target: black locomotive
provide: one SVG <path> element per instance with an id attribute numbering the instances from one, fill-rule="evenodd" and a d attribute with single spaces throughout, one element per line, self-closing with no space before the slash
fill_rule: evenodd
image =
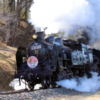
<path id="1" fill-rule="evenodd" d="M 34 89 L 34 85 L 40 83 L 41 83 L 44 88 L 49 88 L 51 84 L 54 88 L 55 84 L 56 86 L 55 82 L 60 80 L 67 79 L 78 76 L 81 77 L 85 75 L 86 73 L 87 77 L 91 77 L 91 75 L 90 71 L 93 71 L 98 72 L 98 76 L 100 73 L 100 51 L 93 49 L 88 48 L 88 46 L 84 44 L 79 43 L 75 41 L 69 40 L 63 40 L 60 38 L 56 38 L 52 36 L 46 37 L 44 40 L 43 32 L 36 32 L 38 33 L 33 35 L 34 41 L 34 42 L 30 44 L 28 48 L 23 47 L 19 47 L 16 53 L 16 56 L 17 70 L 15 73 L 15 78 L 19 78 L 19 83 L 21 79 L 25 79 L 23 80 L 27 81 L 28 85 L 31 90 Z"/>

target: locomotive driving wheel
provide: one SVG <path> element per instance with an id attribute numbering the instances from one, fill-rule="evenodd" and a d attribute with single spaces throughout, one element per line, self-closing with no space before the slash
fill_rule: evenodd
<path id="1" fill-rule="evenodd" d="M 54 82 L 52 83 L 51 84 L 52 88 L 54 88 L 58 85 Z"/>
<path id="2" fill-rule="evenodd" d="M 49 76 L 45 77 L 42 77 L 41 79 L 41 83 L 44 88 L 49 88 L 51 83 L 51 77 Z"/>
<path id="3" fill-rule="evenodd" d="M 28 86 L 30 90 L 34 90 L 34 85 L 36 84 L 32 83 L 28 83 Z"/>

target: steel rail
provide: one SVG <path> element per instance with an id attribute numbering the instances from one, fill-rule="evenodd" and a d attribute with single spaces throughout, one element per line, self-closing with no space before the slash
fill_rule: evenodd
<path id="1" fill-rule="evenodd" d="M 4 92 L 0 92 L 0 95 L 6 95 L 13 94 L 26 92 L 30 92 L 38 90 L 39 90 L 41 89 L 29 90 L 23 89 L 25 90 L 20 90 L 12 91 Z"/>
<path id="2" fill-rule="evenodd" d="M 8 91 L 2 92 L 0 92 L 0 95 L 6 95 L 19 93 L 28 92 L 28 93 L 31 92 L 41 90 L 47 90 L 43 88 L 40 89 L 28 90 L 29 89 L 18 90 L 10 91 L 6 92 Z M 59 87 L 50 88 L 46 88 L 49 89 L 61 88 L 61 86 L 57 86 Z"/>

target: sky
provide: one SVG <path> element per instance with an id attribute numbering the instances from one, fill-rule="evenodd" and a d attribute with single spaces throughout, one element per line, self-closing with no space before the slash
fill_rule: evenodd
<path id="1" fill-rule="evenodd" d="M 40 27 L 42 30 L 46 27 L 47 27 L 46 34 L 54 33 L 58 33 L 56 32 L 61 31 L 65 33 L 64 35 L 66 38 L 69 34 L 71 35 L 75 34 L 77 29 L 81 27 L 86 28 L 86 27 L 90 27 L 93 31 L 91 34 L 91 32 L 88 34 L 90 37 L 93 43 L 96 39 L 100 39 L 100 17 L 99 19 L 100 13 L 100 0 L 34 0 L 34 4 L 31 6 L 30 11 L 30 17 L 29 22 L 31 22 L 35 27 L 37 31 Z"/>

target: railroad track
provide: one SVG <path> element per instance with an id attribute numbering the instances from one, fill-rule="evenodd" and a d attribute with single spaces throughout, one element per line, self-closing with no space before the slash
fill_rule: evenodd
<path id="1" fill-rule="evenodd" d="M 25 90 L 12 91 L 4 92 L 0 92 L 1 97 L 3 95 L 10 95 L 15 94 L 19 93 L 17 94 L 22 93 L 26 93 L 30 95 L 33 99 L 34 100 L 34 99 L 39 100 L 41 100 L 41 97 L 42 93 L 39 98 L 35 95 L 34 96 L 31 92 L 33 91 L 42 90 L 44 89 L 39 89 L 31 90 L 23 89 Z M 16 98 L 19 100 L 20 100 L 20 98 L 17 96 Z M 1 100 L 1 99 L 0 98 L 0 100 Z M 16 99 L 15 98 L 15 100 L 16 100 Z M 21 99 L 21 100 L 22 100 L 23 99 Z"/>
<path id="2" fill-rule="evenodd" d="M 30 92 L 40 90 L 42 89 L 29 90 L 25 89 L 24 90 L 20 90 L 12 91 L 4 92 L 0 92 L 0 95 L 6 95 L 13 94 L 26 92 Z"/>
<path id="3" fill-rule="evenodd" d="M 40 89 L 30 90 L 27 89 L 19 90 L 14 91 L 16 90 L 12 91 L 4 92 L 0 92 L 0 95 L 6 95 L 19 93 L 27 92 L 27 93 L 39 90 L 47 90 L 43 88 Z M 58 87 L 52 88 L 47 88 L 50 89 L 61 88 L 59 85 Z"/>

